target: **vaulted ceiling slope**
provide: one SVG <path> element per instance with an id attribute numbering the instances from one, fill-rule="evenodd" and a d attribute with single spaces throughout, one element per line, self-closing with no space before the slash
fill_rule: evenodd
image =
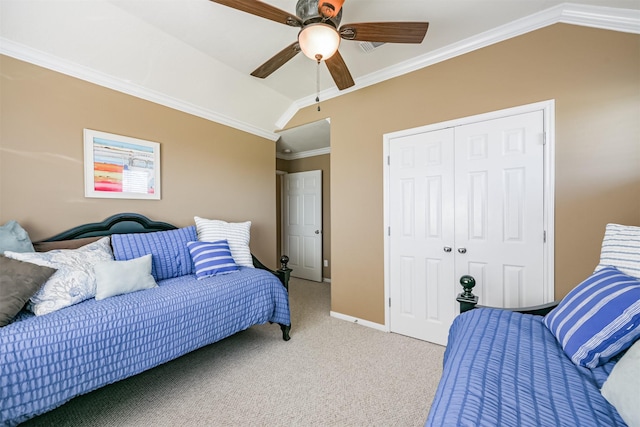
<path id="1" fill-rule="evenodd" d="M 299 109 L 313 103 L 316 96 L 316 63 L 299 54 L 266 79 L 253 78 L 249 73 L 276 53 L 296 40 L 297 29 L 204 0 L 0 0 L 0 53 L 230 126 L 273 140 L 279 137 L 274 131 L 283 127 Z M 342 23 L 390 21 L 428 21 L 430 25 L 425 40 L 420 45 L 388 44 L 366 51 L 358 41 L 342 41 L 340 51 L 355 80 L 355 86 L 345 91 L 338 91 L 325 67 L 320 68 L 320 98 L 326 100 L 542 27 L 561 22 L 640 34 L 640 0 L 580 0 L 568 4 L 557 0 L 346 0 L 343 9 Z M 296 0 L 268 0 L 269 4 L 295 14 Z"/>

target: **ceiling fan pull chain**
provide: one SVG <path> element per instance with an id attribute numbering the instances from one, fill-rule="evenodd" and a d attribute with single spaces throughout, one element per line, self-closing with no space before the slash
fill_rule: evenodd
<path id="1" fill-rule="evenodd" d="M 319 94 L 320 90 L 320 80 L 319 82 L 320 76 L 320 67 L 321 57 L 320 55 L 316 55 L 317 62 L 316 77 L 316 90 L 317 94 L 316 99 L 317 107 L 317 111 L 321 111 L 320 104 Z"/>

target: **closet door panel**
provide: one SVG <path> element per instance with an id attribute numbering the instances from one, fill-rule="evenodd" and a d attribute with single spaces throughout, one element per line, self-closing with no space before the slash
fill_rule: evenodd
<path id="1" fill-rule="evenodd" d="M 487 265 L 486 270 L 482 276 L 476 278 L 481 294 L 482 304 L 501 307 L 536 305 L 544 302 L 543 293 L 544 274 L 543 261 L 544 237 L 543 214 L 543 168 L 544 156 L 542 111 L 528 113 L 461 126 L 455 128 L 455 181 L 456 277 L 469 273 L 469 264 L 476 263 Z"/>

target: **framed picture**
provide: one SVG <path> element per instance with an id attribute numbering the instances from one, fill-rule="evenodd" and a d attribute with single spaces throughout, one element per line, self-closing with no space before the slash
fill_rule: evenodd
<path id="1" fill-rule="evenodd" d="M 85 188 L 85 197 L 100 198 L 143 199 L 160 200 L 161 196 L 160 185 L 160 143 L 86 129 L 84 129 Z"/>

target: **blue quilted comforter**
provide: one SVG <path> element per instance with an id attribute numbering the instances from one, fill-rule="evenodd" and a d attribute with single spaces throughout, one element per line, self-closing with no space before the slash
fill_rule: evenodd
<path id="1" fill-rule="evenodd" d="M 625 426 L 624 422 L 614 408 L 604 399 L 599 390 L 614 366 L 615 360 L 594 369 L 587 369 L 574 365 L 542 322 L 542 317 L 495 309 L 476 309 L 458 316 L 450 329 L 448 344 L 444 358 L 444 371 L 425 425 L 432 426 Z"/>
<path id="2" fill-rule="evenodd" d="M 61 405 L 74 397 L 141 372 L 257 324 L 271 322 L 290 325 L 290 318 L 287 292 L 275 276 L 265 270 L 241 268 L 240 272 L 198 280 L 192 275 L 159 281 L 159 287 L 97 301 L 92 299 L 47 315 L 37 316 L 22 312 L 13 323 L 0 329 L 0 420 L 2 425 L 13 425 Z"/>

